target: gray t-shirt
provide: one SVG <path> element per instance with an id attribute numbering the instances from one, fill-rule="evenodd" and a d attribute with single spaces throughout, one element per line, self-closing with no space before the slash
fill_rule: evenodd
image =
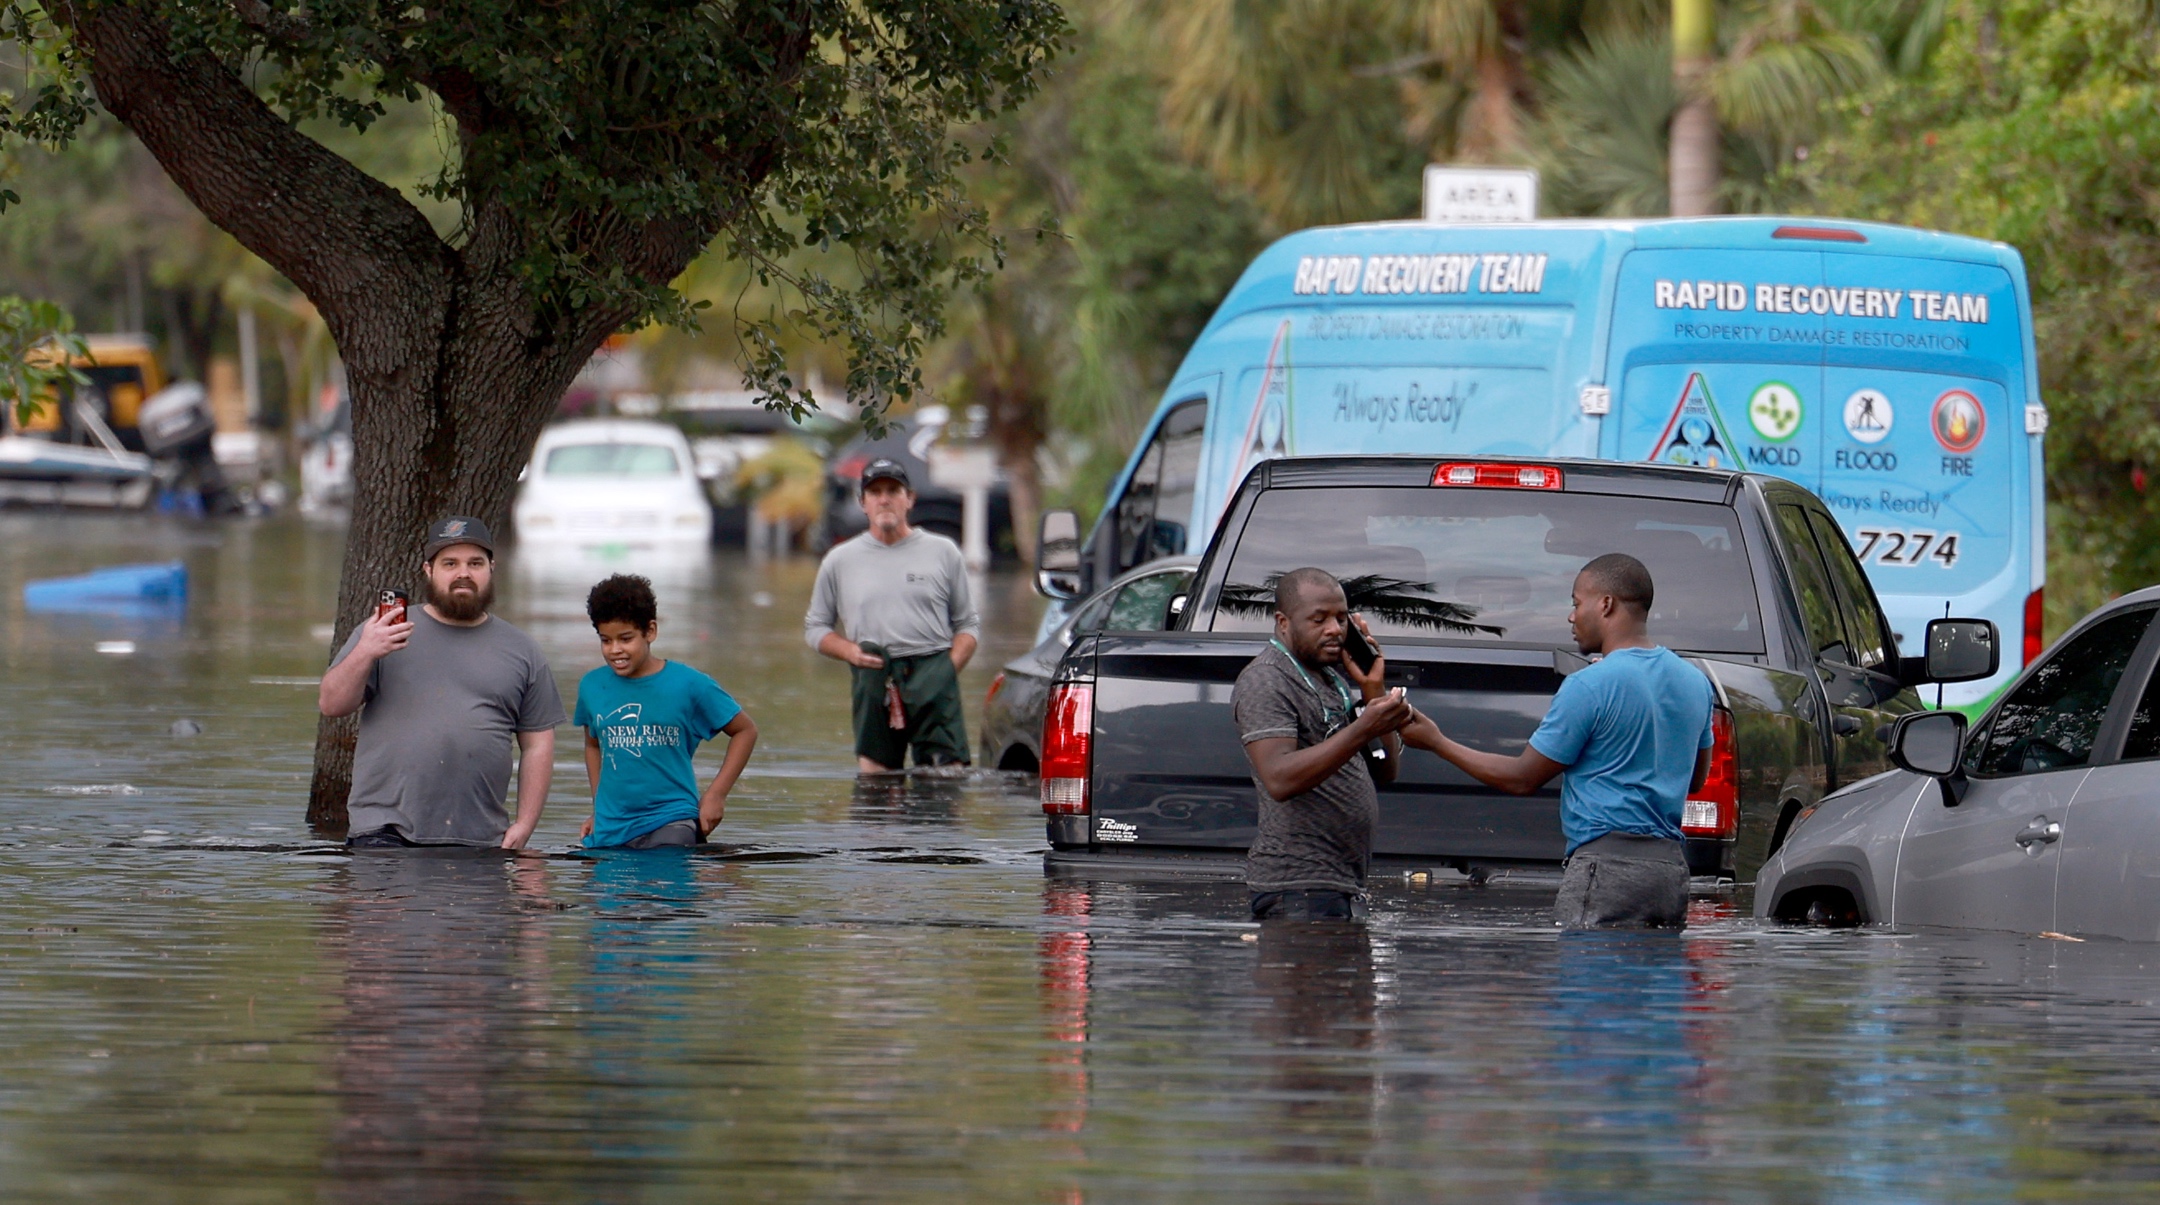
<path id="1" fill-rule="evenodd" d="M 1378 810 L 1377 795 L 1363 756 L 1355 756 L 1312 790 L 1284 801 L 1272 798 L 1255 775 L 1259 809 L 1258 834 L 1248 853 L 1247 882 L 1251 891 L 1318 890 L 1361 892 L 1367 876 Z M 1319 672 L 1306 671 L 1272 644 L 1241 673 L 1232 692 L 1233 717 L 1243 742 L 1291 736 L 1301 750 L 1321 742 L 1350 720 L 1348 704 L 1358 696 L 1332 667 Z"/>
<path id="2" fill-rule="evenodd" d="M 867 531 L 832 548 L 821 563 L 804 623 L 806 641 L 814 650 L 823 636 L 841 627 L 850 641 L 878 643 L 892 656 L 919 656 L 948 650 L 959 633 L 979 636 L 980 622 L 971 597 L 963 555 L 950 539 L 916 528 L 896 544 L 887 545 Z"/>
<path id="3" fill-rule="evenodd" d="M 567 722 L 554 678 L 536 642 L 499 616 L 472 628 L 445 624 L 416 606 L 410 612 L 414 628 L 407 646 L 377 661 L 368 677 L 349 799 L 350 831 L 357 833 L 393 828 L 411 842 L 483 846 L 499 844 L 510 823 L 505 803 L 513 762 L 514 734 L 551 729 Z M 361 633 L 356 629 L 333 661 L 334 666 L 350 654 Z"/>

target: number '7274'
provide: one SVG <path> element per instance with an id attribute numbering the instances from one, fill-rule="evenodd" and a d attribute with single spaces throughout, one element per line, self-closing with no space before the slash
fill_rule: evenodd
<path id="1" fill-rule="evenodd" d="M 1959 557 L 1960 533 L 1880 528 L 1862 528 L 1857 530 L 1859 544 L 1855 551 L 1860 561 L 1892 566 L 1913 566 L 1934 562 L 1945 568 L 1953 566 Z"/>

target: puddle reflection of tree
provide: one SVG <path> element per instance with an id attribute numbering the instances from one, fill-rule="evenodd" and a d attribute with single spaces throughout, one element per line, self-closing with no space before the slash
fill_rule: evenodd
<path id="1" fill-rule="evenodd" d="M 353 1201 L 418 1200 L 453 1202 L 503 1199 L 503 1186 L 516 1178 L 510 1133 L 532 1114 L 518 1066 L 530 1052 L 527 1036 L 547 1009 L 547 960 L 542 915 L 549 911 L 544 860 L 467 855 L 361 855 L 337 878 L 323 949 L 343 971 L 336 1074 L 337 1113 L 327 1168 L 334 1198 Z"/>
<path id="2" fill-rule="evenodd" d="M 1273 1158 L 1292 1163 L 1356 1165 L 1367 1161 L 1375 1140 L 1379 1082 L 1375 1065 L 1374 1039 L 1377 1004 L 1371 941 L 1364 923 L 1339 921 L 1276 921 L 1261 925 L 1253 986 L 1265 1003 L 1255 1022 L 1256 1035 L 1268 1046 L 1273 1073 L 1268 1099 L 1279 1119 L 1265 1128 L 1274 1141 Z"/>

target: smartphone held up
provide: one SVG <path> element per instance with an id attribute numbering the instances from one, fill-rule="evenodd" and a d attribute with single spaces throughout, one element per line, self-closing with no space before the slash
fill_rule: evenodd
<path id="1" fill-rule="evenodd" d="M 395 589 L 384 589 L 379 592 L 376 613 L 377 620 L 390 624 L 402 624 L 407 622 L 408 596 L 404 591 Z"/>

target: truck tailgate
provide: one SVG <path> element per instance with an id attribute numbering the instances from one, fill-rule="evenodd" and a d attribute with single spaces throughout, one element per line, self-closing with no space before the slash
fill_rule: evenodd
<path id="1" fill-rule="evenodd" d="M 1248 634 L 1156 633 L 1129 637 L 1103 636 L 1092 647 L 1095 676 L 1091 832 L 1095 843 L 1244 849 L 1255 836 L 1257 811 L 1251 774 L 1231 716 L 1230 695 L 1236 677 L 1267 642 Z M 1397 782 L 1381 790 L 1376 853 L 1447 860 L 1556 862 L 1563 852 L 1556 787 L 1529 797 L 1514 797 L 1485 787 L 1428 753 L 1409 751 Z M 1549 650 L 1462 646 L 1397 639 L 1389 641 L 1389 684 L 1407 687 L 1411 701 L 1456 739 L 1481 750 L 1513 754 L 1536 728 L 1561 680 Z"/>

